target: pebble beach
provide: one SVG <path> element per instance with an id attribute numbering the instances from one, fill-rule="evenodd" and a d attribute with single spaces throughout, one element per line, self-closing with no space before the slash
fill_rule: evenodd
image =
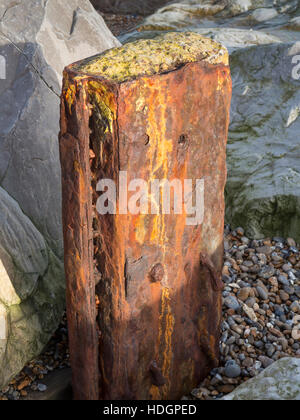
<path id="1" fill-rule="evenodd" d="M 213 370 L 208 378 L 196 389 L 191 392 L 192 398 L 204 400 L 219 399 L 232 391 L 247 380 L 256 376 L 276 361 L 285 357 L 300 357 L 300 333 L 299 329 L 300 317 L 296 320 L 300 312 L 300 258 L 299 247 L 293 239 L 271 238 L 260 240 L 251 240 L 245 236 L 243 228 L 239 228 L 232 232 L 228 226 L 225 228 L 224 249 L 224 264 L 222 276 L 224 282 L 222 335 L 220 345 L 220 367 Z"/>

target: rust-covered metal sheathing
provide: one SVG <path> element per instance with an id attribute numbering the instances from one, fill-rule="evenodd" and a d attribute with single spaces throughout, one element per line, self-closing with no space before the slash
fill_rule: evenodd
<path id="1" fill-rule="evenodd" d="M 226 149 L 231 93 L 231 81 L 226 50 L 212 41 L 193 34 L 168 34 L 157 41 L 139 42 L 105 54 L 70 66 L 65 69 L 62 95 L 60 144 L 63 192 L 63 220 L 67 290 L 67 306 L 75 399 L 178 399 L 198 385 L 212 367 L 217 366 L 221 316 L 221 306 L 224 211 L 224 188 L 226 180 Z M 98 199 L 97 182 L 107 177 L 119 185 L 120 171 L 126 171 L 129 179 L 169 179 L 201 179 L 204 183 L 204 218 L 201 224 L 190 227 L 187 223 L 188 214 L 120 214 L 100 215 L 95 207 Z M 150 54 L 156 49 L 162 56 L 160 67 Z M 136 67 L 132 69 L 126 61 L 127 56 L 132 57 L 135 50 Z M 150 52 L 149 63 L 145 57 L 145 50 Z"/>

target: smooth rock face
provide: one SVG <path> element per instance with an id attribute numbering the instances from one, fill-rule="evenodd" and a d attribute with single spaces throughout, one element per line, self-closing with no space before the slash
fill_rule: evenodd
<path id="1" fill-rule="evenodd" d="M 120 45 L 107 28 L 103 20 L 87 0 L 75 0 L 68 3 L 61 0 L 24 0 L 17 2 L 10 0 L 2 0 L 0 6 L 0 53 L 6 60 L 6 80 L 0 79 L 0 289 L 0 317 L 6 325 L 4 337 L 0 337 L 0 387 L 23 367 L 24 363 L 38 354 L 47 342 L 50 335 L 56 327 L 64 306 L 63 254 L 61 224 L 61 187 L 58 145 L 59 117 L 59 95 L 63 69 L 65 65 L 109 48 Z"/>
<path id="2" fill-rule="evenodd" d="M 262 46 L 239 50 L 232 53 L 231 62 L 234 83 L 228 151 L 227 210 L 227 217 L 234 227 L 242 225 L 246 230 L 248 236 L 259 238 L 266 236 L 293 236 L 298 242 L 300 239 L 300 188 L 299 161 L 300 157 L 299 144 L 300 121 L 299 117 L 300 91 L 300 81 L 292 79 L 292 59 L 295 54 L 292 50 L 293 44 L 278 44 L 276 45 Z"/>
<path id="3" fill-rule="evenodd" d="M 158 8 L 171 1 L 169 0 L 91 0 L 92 4 L 99 10 L 103 12 L 121 14 L 137 14 L 146 15 L 154 12 Z"/>
<path id="4" fill-rule="evenodd" d="M 156 35 L 160 31 L 172 30 L 195 31 L 226 46 L 231 54 L 231 67 L 233 79 L 233 96 L 227 160 L 228 168 L 228 179 L 226 191 L 227 221 L 234 227 L 243 226 L 248 237 L 260 239 L 269 236 L 294 237 L 298 243 L 300 239 L 299 172 L 300 88 L 300 67 L 295 60 L 300 53 L 299 34 L 299 2 L 295 0 L 290 1 L 256 0 L 226 0 L 218 2 L 211 0 L 182 0 L 171 3 L 160 9 L 154 14 L 146 18 L 137 32 L 126 35 L 121 40 Z"/>
<path id="5" fill-rule="evenodd" d="M 257 29 L 262 31 L 266 28 L 271 29 L 271 31 L 284 28 L 294 23 L 298 26 L 296 20 L 299 13 L 297 10 L 298 4 L 297 0 L 288 1 L 282 0 L 275 3 L 273 0 L 223 0 L 219 1 L 211 0 L 178 0 L 170 3 L 156 11 L 153 15 L 147 17 L 141 28 L 145 30 L 167 30 L 174 29 L 197 30 L 201 28 L 210 28 L 213 33 L 216 28 L 221 28 L 232 29 L 237 28 L 250 30 Z"/>
<path id="6" fill-rule="evenodd" d="M 273 9 L 261 8 L 263 9 L 259 9 L 255 10 L 252 14 L 252 17 L 258 22 L 262 22 L 267 21 L 273 19 L 278 16 L 277 10 Z"/>
<path id="7" fill-rule="evenodd" d="M 251 379 L 239 387 L 233 392 L 222 399 L 225 400 L 300 400 L 300 359 L 290 358 L 284 358 L 279 361 L 274 363 L 255 378 Z"/>

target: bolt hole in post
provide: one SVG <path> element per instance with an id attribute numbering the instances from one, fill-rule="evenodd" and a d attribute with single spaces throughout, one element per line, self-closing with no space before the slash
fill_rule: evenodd
<path id="1" fill-rule="evenodd" d="M 184 134 L 180 135 L 180 136 L 178 140 L 178 144 L 183 146 L 188 144 L 188 139 L 187 135 Z"/>
<path id="2" fill-rule="evenodd" d="M 150 144 L 150 139 L 149 135 L 145 134 L 145 140 L 144 138 L 145 143 L 145 147 L 146 146 Z"/>

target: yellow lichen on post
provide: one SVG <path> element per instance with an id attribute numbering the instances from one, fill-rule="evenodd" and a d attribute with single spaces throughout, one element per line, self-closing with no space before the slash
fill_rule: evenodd
<path id="1" fill-rule="evenodd" d="M 79 72 L 103 76 L 107 79 L 119 82 L 123 82 L 127 80 L 134 79 L 139 76 L 159 74 L 173 70 L 187 63 L 201 61 L 205 61 L 211 64 L 223 64 L 228 65 L 228 52 L 222 45 L 210 39 L 195 33 L 187 32 L 183 33 L 168 33 L 149 40 L 139 40 L 105 52 L 100 55 L 84 60 L 74 69 Z"/>

